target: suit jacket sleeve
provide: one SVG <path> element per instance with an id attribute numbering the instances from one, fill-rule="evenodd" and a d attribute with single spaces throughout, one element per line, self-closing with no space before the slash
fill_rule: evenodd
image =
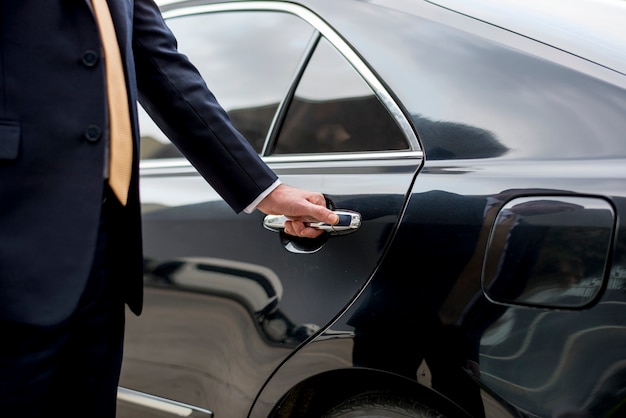
<path id="1" fill-rule="evenodd" d="M 178 52 L 175 38 L 164 22 L 159 10 L 152 0 L 136 0 L 134 8 L 133 33 L 133 53 L 135 61 L 139 101 L 157 124 L 203 176 L 236 212 L 240 212 L 278 178 L 261 159 L 247 141 L 232 125 L 227 114 L 210 91 L 199 73 L 186 56 Z"/>

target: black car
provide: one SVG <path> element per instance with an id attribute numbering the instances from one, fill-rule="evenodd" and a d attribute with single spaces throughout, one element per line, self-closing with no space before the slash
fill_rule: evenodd
<path id="1" fill-rule="evenodd" d="M 285 183 L 324 193 L 345 222 L 316 239 L 295 239 L 283 233 L 280 215 L 235 214 L 147 118 L 142 119 L 142 194 L 145 259 L 145 307 L 142 317 L 128 316 L 125 358 L 119 392 L 119 417 L 403 417 L 626 417 L 626 224 L 626 55 L 626 3 L 622 0 L 366 0 L 218 1 L 161 1 L 166 20 L 232 120 Z"/>

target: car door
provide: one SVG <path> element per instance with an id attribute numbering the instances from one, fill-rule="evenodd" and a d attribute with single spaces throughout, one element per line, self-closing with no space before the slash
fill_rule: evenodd
<path id="1" fill-rule="evenodd" d="M 357 213 L 361 221 L 346 233 L 328 233 L 315 240 L 294 240 L 280 231 L 268 229 L 261 212 L 236 215 L 144 115 L 141 124 L 143 147 L 141 174 L 146 287 L 144 313 L 138 318 L 129 315 L 119 402 L 120 416 L 170 416 L 184 407 L 198 416 L 246 416 L 263 386 L 276 368 L 294 351 L 342 312 L 372 275 L 401 216 L 407 193 L 422 162 L 422 153 L 407 119 L 379 80 L 338 35 L 318 17 L 298 6 L 287 4 L 235 2 L 231 4 L 172 9 L 165 14 L 183 52 L 191 57 L 231 118 L 284 183 L 325 193 L 331 206 Z"/>

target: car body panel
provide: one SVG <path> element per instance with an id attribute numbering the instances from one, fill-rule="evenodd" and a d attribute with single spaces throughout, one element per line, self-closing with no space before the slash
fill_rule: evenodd
<path id="1" fill-rule="evenodd" d="M 263 228 L 263 214 L 235 215 L 184 160 L 143 161 L 142 190 L 146 263 L 146 307 L 141 318 L 129 318 L 122 387 L 232 417 L 315 417 L 338 402 L 361 392 L 387 390 L 431 405 L 453 417 L 462 410 L 474 417 L 597 416 L 618 416 L 626 410 L 626 292 L 626 228 L 622 221 L 626 207 L 626 121 L 626 79 L 623 53 L 612 54 L 624 34 L 606 26 L 600 33 L 607 43 L 593 50 L 594 37 L 582 39 L 593 21 L 580 28 L 537 2 L 511 2 L 515 15 L 494 2 L 317 0 L 292 2 L 222 1 L 160 2 L 166 15 L 247 9 L 291 12 L 306 20 L 354 67 L 403 133 L 408 147 L 377 152 L 329 152 L 277 155 L 292 104 L 289 94 L 279 105 L 260 153 L 285 183 L 324 192 L 337 208 L 360 212 L 363 223 L 355 233 L 304 243 Z M 616 16 L 624 16 L 623 5 L 600 0 Z M 356 101 L 343 103 L 365 113 Z M 122 408 L 121 416 L 133 416 L 131 409 Z M 313 118 L 301 123 L 317 126 Z M 565 26 L 574 37 L 563 36 Z"/>
<path id="2" fill-rule="evenodd" d="M 430 2 L 454 11 L 508 30 L 568 52 L 624 74 L 626 70 L 624 66 L 626 55 L 623 46 L 626 42 L 626 35 L 623 30 L 623 15 L 626 5 L 619 1 L 606 0 L 577 0 L 525 1 L 521 0 L 504 3 L 494 0 L 436 0 Z M 530 20 L 533 24 L 529 25 Z"/>
<path id="3" fill-rule="evenodd" d="M 291 184 L 312 189 L 324 188 L 339 208 L 345 206 L 361 213 L 363 225 L 352 235 L 332 237 L 314 254 L 293 254 L 282 247 L 279 235 L 263 228 L 261 214 L 235 215 L 225 204 L 198 196 L 202 203 L 167 206 L 163 201 L 168 194 L 159 178 L 143 177 L 144 205 L 155 208 L 143 213 L 146 261 L 146 301 L 141 318 L 129 321 L 123 385 L 167 398 L 173 384 L 190 380 L 205 390 L 200 401 L 194 393 L 181 393 L 177 400 L 219 411 L 214 405 L 220 405 L 235 416 L 244 416 L 263 382 L 259 377 L 270 374 L 294 348 L 331 321 L 336 312 L 341 311 L 371 276 L 401 213 L 405 199 L 401 189 L 408 189 L 419 164 L 419 159 L 401 166 L 395 161 L 387 174 L 384 165 L 375 169 L 343 168 L 338 164 L 307 169 L 316 171 L 314 184 L 307 180 L 312 176 L 297 175 L 299 169 L 283 168 L 277 163 L 271 165 L 283 180 Z M 203 179 L 180 177 L 171 183 L 171 187 L 181 190 Z M 367 200 L 357 202 L 365 183 L 368 195 L 379 195 L 381 204 L 373 205 Z M 162 194 L 157 207 L 148 197 L 153 188 Z M 200 354 L 223 357 L 219 368 Z M 267 300 L 260 304 L 258 295 L 264 287 Z M 267 284 L 258 286 L 259 279 L 251 280 L 259 274 Z M 149 350 L 145 350 L 145 337 L 149 338 Z M 222 398 L 225 392 L 231 394 L 232 400 Z M 211 277 L 218 269 L 222 277 Z M 241 286 L 233 285 L 234 279 L 239 279 Z M 195 339 L 181 337 L 192 334 Z"/>
<path id="4" fill-rule="evenodd" d="M 591 277 L 595 294 L 586 299 L 591 305 L 565 308 L 549 303 L 498 303 L 484 294 L 481 279 L 485 267 L 482 259 L 478 260 L 478 267 L 471 265 L 474 252 L 484 255 L 488 240 L 480 241 L 480 229 L 485 223 L 490 230 L 495 219 L 484 211 L 487 200 L 500 210 L 507 203 L 523 197 L 543 200 L 558 194 L 567 201 L 574 196 L 564 179 L 550 180 L 550 170 L 541 172 L 532 164 L 534 175 L 526 182 L 528 186 L 507 190 L 504 185 L 511 184 L 510 170 L 501 166 L 501 175 L 485 181 L 484 173 L 459 173 L 455 183 L 460 190 L 470 190 L 471 177 L 480 176 L 480 182 L 487 188 L 484 195 L 464 194 L 435 187 L 449 181 L 440 178 L 450 174 L 422 172 L 418 177 L 403 221 L 386 258 L 364 293 L 330 329 L 329 335 L 316 338 L 329 346 L 332 335 L 354 336 L 364 333 L 370 339 L 387 341 L 387 352 L 383 346 L 361 366 L 392 370 L 404 376 L 417 372 L 421 359 L 430 364 L 429 376 L 439 373 L 455 381 L 451 387 L 439 389 L 466 406 L 473 416 L 479 416 L 481 406 L 464 396 L 472 391 L 477 398 L 476 388 L 442 366 L 449 362 L 471 371 L 484 389 L 481 399 L 486 416 L 501 416 L 502 404 L 512 409 L 511 416 L 550 416 L 561 410 L 575 411 L 593 416 L 609 416 L 615 408 L 623 408 L 621 389 L 615 387 L 623 387 L 623 355 L 626 344 L 623 321 L 624 261 L 623 244 L 614 245 L 625 230 L 613 215 L 609 215 L 610 243 L 600 246 L 592 245 L 578 252 L 577 246 L 588 241 L 584 237 L 564 243 L 562 258 L 555 258 L 553 265 L 563 269 L 554 273 L 563 280 L 580 274 L 567 269 L 581 260 L 570 258 L 572 254 L 591 256 L 596 248 L 600 258 L 606 257 L 603 270 Z M 615 196 L 608 205 L 597 193 L 602 184 L 611 184 L 611 175 L 584 188 L 591 200 L 599 199 L 617 213 L 624 209 L 624 196 Z M 586 282 L 571 280 L 551 289 L 558 293 L 590 291 Z M 607 173 L 623 172 L 621 161 L 607 168 Z M 409 237 L 418 235 L 423 239 L 406 246 Z M 581 183 L 581 179 L 575 176 L 570 179 L 572 185 Z M 354 356 L 333 361 L 355 362 Z M 490 402 L 491 397 L 507 400 L 501 403 Z M 405 352 L 406 361 L 396 361 Z M 542 245 L 541 251 L 549 250 L 550 246 Z M 411 347 L 400 350 L 399 345 Z"/>

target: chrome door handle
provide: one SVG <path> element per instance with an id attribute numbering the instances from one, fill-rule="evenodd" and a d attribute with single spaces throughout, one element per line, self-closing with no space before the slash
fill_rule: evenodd
<path id="1" fill-rule="evenodd" d="M 309 224 L 310 227 L 326 231 L 330 233 L 330 235 L 342 235 L 351 233 L 357 230 L 361 225 L 361 215 L 357 212 L 342 209 L 332 211 L 338 215 L 339 219 L 338 223 L 334 225 L 322 222 L 313 222 Z M 267 229 L 277 232 L 284 231 L 285 223 L 290 219 L 283 215 L 266 215 L 263 222 L 263 226 Z"/>

